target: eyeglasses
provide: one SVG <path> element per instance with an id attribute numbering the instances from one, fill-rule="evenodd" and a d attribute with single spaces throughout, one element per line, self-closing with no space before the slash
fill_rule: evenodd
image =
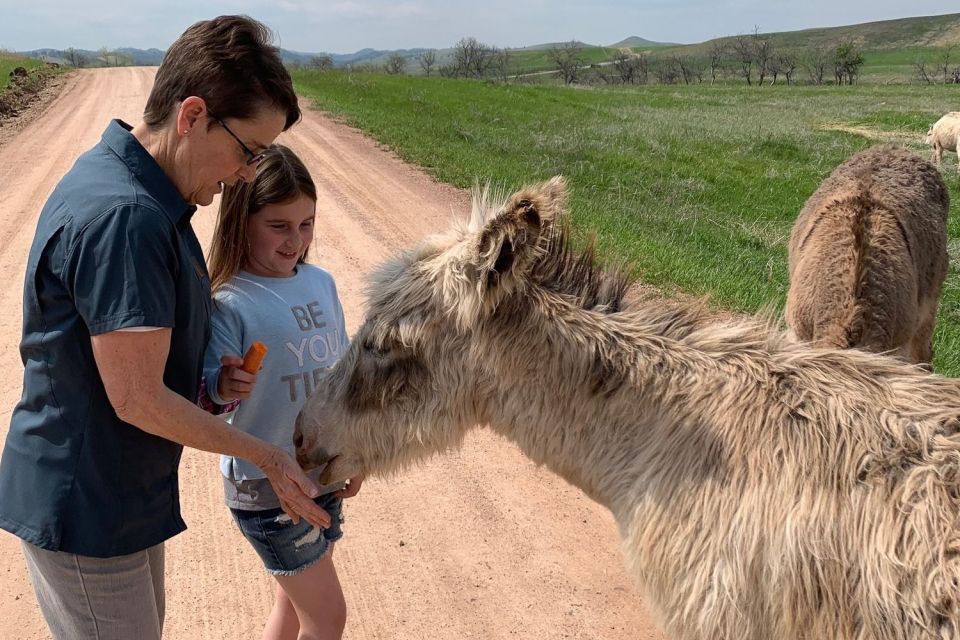
<path id="1" fill-rule="evenodd" d="M 247 157 L 246 165 L 251 166 L 256 166 L 263 160 L 266 154 L 264 153 L 260 153 L 256 154 L 248 148 L 244 142 L 228 127 L 224 121 L 212 113 L 208 108 L 207 112 L 209 116 L 222 126 L 225 131 L 232 137 L 233 137 L 240 146 Z"/>

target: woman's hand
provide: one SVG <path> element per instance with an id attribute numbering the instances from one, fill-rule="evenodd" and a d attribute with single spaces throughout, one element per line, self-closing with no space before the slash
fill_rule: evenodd
<path id="1" fill-rule="evenodd" d="M 217 383 L 217 394 L 225 401 L 243 400 L 248 398 L 257 380 L 256 374 L 251 374 L 240 368 L 243 363 L 243 357 L 232 355 L 223 355 L 221 359 L 221 369 Z"/>
<path id="2" fill-rule="evenodd" d="M 291 455 L 276 446 L 264 444 L 264 455 L 253 462 L 264 471 L 280 501 L 281 506 L 285 513 L 290 516 L 294 523 L 298 523 L 301 517 L 314 526 L 326 530 L 331 524 L 330 515 L 313 501 L 320 489 L 307 477 Z"/>
<path id="3" fill-rule="evenodd" d="M 361 474 L 348 480 L 343 488 L 335 492 L 334 495 L 341 498 L 350 498 L 358 494 L 365 477 L 366 476 Z"/>

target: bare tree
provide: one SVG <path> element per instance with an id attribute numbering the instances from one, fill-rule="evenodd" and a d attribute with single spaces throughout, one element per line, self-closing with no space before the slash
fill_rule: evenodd
<path id="1" fill-rule="evenodd" d="M 449 73 L 454 77 L 463 77 L 482 78 L 488 71 L 492 61 L 493 47 L 485 44 L 472 37 L 460 39 L 453 49 L 453 60 L 450 66 Z"/>
<path id="2" fill-rule="evenodd" d="M 718 40 L 714 41 L 709 51 L 709 63 L 711 75 L 711 84 L 715 83 L 717 78 L 718 72 L 722 69 L 728 53 L 728 47 L 726 42 Z"/>
<path id="3" fill-rule="evenodd" d="M 636 58 L 637 74 L 637 82 L 640 84 L 646 84 L 648 80 L 648 76 L 650 68 L 650 59 L 648 55 L 644 53 L 638 53 Z"/>
<path id="4" fill-rule="evenodd" d="M 937 60 L 937 71 L 942 73 L 944 85 L 952 82 L 950 60 L 956 46 L 951 45 L 942 50 Z"/>
<path id="5" fill-rule="evenodd" d="M 500 81 L 506 83 L 509 75 L 512 56 L 509 50 L 505 48 L 501 48 L 493 47 L 491 51 L 491 57 L 490 70 Z"/>
<path id="6" fill-rule="evenodd" d="M 613 64 L 619 75 L 621 82 L 625 84 L 629 83 L 632 84 L 636 82 L 639 70 L 638 60 L 639 56 L 628 48 L 620 48 L 614 53 Z"/>
<path id="7" fill-rule="evenodd" d="M 758 86 L 762 86 L 766 77 L 771 71 L 771 64 L 775 59 L 774 51 L 772 42 L 769 37 L 761 35 L 759 31 L 759 26 L 755 26 L 754 33 L 752 34 L 753 46 L 753 54 L 758 73 Z"/>
<path id="8" fill-rule="evenodd" d="M 832 59 L 832 54 L 823 47 L 812 46 L 803 52 L 801 56 L 801 63 L 807 72 L 812 83 L 816 85 L 822 85 L 823 83 L 826 70 Z"/>
<path id="9" fill-rule="evenodd" d="M 310 57 L 310 64 L 311 68 L 321 71 L 325 71 L 333 68 L 333 57 L 327 54 L 321 54 Z"/>
<path id="10" fill-rule="evenodd" d="M 82 68 L 87 66 L 87 57 L 81 52 L 71 47 L 64 51 L 64 56 L 67 63 L 75 68 Z"/>
<path id="11" fill-rule="evenodd" d="M 754 42 L 750 36 L 744 35 L 739 35 L 733 37 L 730 41 L 730 47 L 735 61 L 739 68 L 739 74 L 746 79 L 748 85 L 752 85 L 752 69 L 755 61 Z"/>
<path id="12" fill-rule="evenodd" d="M 919 81 L 929 84 L 933 84 L 933 79 L 931 76 L 931 72 L 928 68 L 926 59 L 922 55 L 918 55 L 913 64 L 914 74 Z"/>
<path id="13" fill-rule="evenodd" d="M 434 50 L 429 50 L 424 52 L 418 57 L 418 61 L 426 76 L 430 76 L 433 67 L 436 61 L 436 55 Z"/>
<path id="14" fill-rule="evenodd" d="M 652 64 L 652 71 L 656 77 L 658 82 L 662 84 L 675 84 L 681 76 L 681 72 L 674 58 L 661 58 L 656 60 Z"/>
<path id="15" fill-rule="evenodd" d="M 133 60 L 131 55 L 109 50 L 105 45 L 98 50 L 96 59 L 100 61 L 103 66 L 111 67 L 132 66 Z"/>
<path id="16" fill-rule="evenodd" d="M 387 74 L 394 75 L 402 74 L 405 70 L 407 62 L 407 58 L 398 52 L 394 52 L 388 57 L 384 67 Z"/>
<path id="17" fill-rule="evenodd" d="M 571 41 L 562 45 L 553 47 L 547 52 L 547 57 L 558 69 L 562 78 L 567 85 L 576 82 L 579 71 L 583 63 L 581 56 L 581 48 L 575 41 Z"/>
<path id="18" fill-rule="evenodd" d="M 787 84 L 790 85 L 792 81 L 792 77 L 798 65 L 797 56 L 793 53 L 783 53 L 777 55 L 776 62 L 778 69 L 782 72 L 785 77 Z"/>
<path id="19" fill-rule="evenodd" d="M 679 74 L 686 85 L 690 85 L 693 75 L 690 58 L 683 56 L 672 56 L 670 60 L 671 64 L 677 69 L 679 70 Z"/>

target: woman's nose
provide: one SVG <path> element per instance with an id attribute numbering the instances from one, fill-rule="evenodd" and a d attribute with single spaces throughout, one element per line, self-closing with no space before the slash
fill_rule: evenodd
<path id="1" fill-rule="evenodd" d="M 237 170 L 237 175 L 246 183 L 251 183 L 255 179 L 256 175 L 256 167 L 245 163 Z"/>

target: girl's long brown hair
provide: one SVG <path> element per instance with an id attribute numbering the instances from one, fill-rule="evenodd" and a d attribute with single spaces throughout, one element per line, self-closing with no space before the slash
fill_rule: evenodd
<path id="1" fill-rule="evenodd" d="M 248 259 L 249 247 L 246 236 L 248 218 L 262 209 L 265 205 L 287 203 L 302 194 L 316 202 L 316 187 L 303 162 L 286 146 L 274 144 L 267 151 L 264 158 L 257 167 L 255 179 L 249 183 L 240 181 L 231 186 L 225 186 L 222 194 L 216 227 L 214 232 L 208 259 L 212 290 L 215 291 L 238 272 Z M 306 251 L 298 262 L 305 262 Z"/>

